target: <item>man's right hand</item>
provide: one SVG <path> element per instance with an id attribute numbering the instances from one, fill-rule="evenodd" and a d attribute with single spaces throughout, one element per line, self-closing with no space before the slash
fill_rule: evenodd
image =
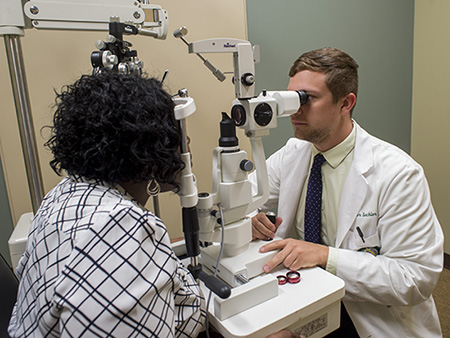
<path id="1" fill-rule="evenodd" d="M 282 222 L 282 218 L 278 217 L 277 216 L 275 224 L 270 221 L 264 212 L 261 212 L 252 218 L 252 232 L 253 240 L 257 239 L 268 240 L 273 239 L 278 228 Z"/>

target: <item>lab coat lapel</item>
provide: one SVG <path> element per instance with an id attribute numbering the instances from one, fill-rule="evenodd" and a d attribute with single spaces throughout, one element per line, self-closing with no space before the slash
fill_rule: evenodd
<path id="1" fill-rule="evenodd" d="M 356 139 L 354 153 L 353 163 L 345 183 L 341 198 L 339 212 L 335 247 L 339 248 L 355 220 L 366 198 L 368 191 L 368 183 L 365 175 L 372 166 L 373 164 L 373 154 L 368 134 L 355 122 L 354 123 L 356 128 Z"/>
<path id="2" fill-rule="evenodd" d="M 359 212 L 367 194 L 367 182 L 363 176 L 358 172 L 354 166 L 352 166 L 348 175 L 341 198 L 339 213 L 335 247 L 339 248 L 345 236 L 356 219 L 356 217 Z"/>
<path id="3" fill-rule="evenodd" d="M 295 217 L 297 211 L 300 194 L 303 183 L 307 174 L 312 146 L 302 147 L 297 144 L 295 151 L 289 152 L 283 163 L 281 184 L 280 188 L 279 207 L 279 214 L 283 219 L 283 223 L 278 232 L 278 236 L 283 237 L 288 235 Z"/>

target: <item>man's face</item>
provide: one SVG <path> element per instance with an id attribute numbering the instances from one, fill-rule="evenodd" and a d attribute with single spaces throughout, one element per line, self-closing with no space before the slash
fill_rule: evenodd
<path id="1" fill-rule="evenodd" d="M 291 116 L 291 121 L 294 128 L 295 137 L 315 144 L 318 149 L 324 151 L 329 149 L 339 143 L 340 133 L 339 129 L 342 127 L 342 117 L 341 113 L 342 99 L 334 104 L 332 94 L 326 84 L 326 75 L 321 73 L 305 70 L 299 72 L 289 80 L 288 90 L 304 90 L 309 96 L 307 103 L 301 106 L 298 112 Z"/>

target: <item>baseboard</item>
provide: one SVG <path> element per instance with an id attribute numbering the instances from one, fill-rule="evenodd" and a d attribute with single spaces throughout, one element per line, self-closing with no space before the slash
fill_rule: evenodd
<path id="1" fill-rule="evenodd" d="M 446 269 L 450 269 L 450 255 L 446 253 L 444 253 L 444 266 Z"/>

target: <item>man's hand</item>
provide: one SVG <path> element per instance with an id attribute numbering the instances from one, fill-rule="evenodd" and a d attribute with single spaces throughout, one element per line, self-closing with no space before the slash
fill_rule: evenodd
<path id="1" fill-rule="evenodd" d="M 276 223 L 274 224 L 269 220 L 264 212 L 261 212 L 252 218 L 252 234 L 253 240 L 257 239 L 268 240 L 273 239 L 275 235 L 276 231 L 281 224 L 283 220 L 279 217 L 276 218 Z"/>
<path id="2" fill-rule="evenodd" d="M 289 239 L 278 240 L 268 243 L 260 248 L 260 252 L 266 252 L 276 250 L 280 251 L 270 260 L 264 265 L 263 270 L 267 273 L 280 264 L 283 263 L 286 268 L 293 270 L 298 270 L 302 268 L 306 268 L 318 266 L 326 268 L 328 257 L 329 247 L 322 245 L 289 238 Z"/>

